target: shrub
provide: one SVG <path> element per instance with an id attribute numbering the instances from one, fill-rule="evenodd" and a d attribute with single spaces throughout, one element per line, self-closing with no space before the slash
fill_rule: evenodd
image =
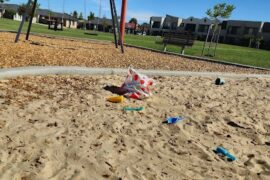
<path id="1" fill-rule="evenodd" d="M 13 19 L 15 14 L 17 13 L 13 10 L 11 9 L 6 9 L 4 14 L 3 15 L 4 18 Z"/>

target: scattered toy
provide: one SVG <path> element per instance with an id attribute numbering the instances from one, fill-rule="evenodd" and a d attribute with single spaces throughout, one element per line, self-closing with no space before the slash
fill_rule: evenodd
<path id="1" fill-rule="evenodd" d="M 220 154 L 227 157 L 229 159 L 227 160 L 234 161 L 236 160 L 236 157 L 229 153 L 225 148 L 221 147 L 216 147 L 218 148 L 214 151 L 216 154 Z"/>
<path id="2" fill-rule="evenodd" d="M 129 68 L 129 69 L 127 77 L 123 85 L 122 86 L 123 90 L 127 92 L 125 95 L 126 97 L 134 99 L 144 99 L 151 96 L 150 88 L 153 84 L 154 86 L 154 80 L 150 78 L 145 75 L 140 74 L 130 67 Z"/>
<path id="3" fill-rule="evenodd" d="M 124 107 L 123 110 L 126 111 L 139 111 L 137 112 L 144 110 L 144 107 L 134 107 L 136 108 L 128 107 Z"/>
<path id="4" fill-rule="evenodd" d="M 181 117 L 170 117 L 166 119 L 168 120 L 164 121 L 168 124 L 174 124 L 178 122 L 179 121 L 183 120 L 185 118 Z"/>
<path id="5" fill-rule="evenodd" d="M 224 85 L 225 84 L 225 80 L 220 78 L 217 78 L 215 82 L 216 85 Z"/>
<path id="6" fill-rule="evenodd" d="M 114 103 L 122 103 L 124 100 L 124 96 L 113 96 L 108 98 L 107 97 L 107 101 Z"/>

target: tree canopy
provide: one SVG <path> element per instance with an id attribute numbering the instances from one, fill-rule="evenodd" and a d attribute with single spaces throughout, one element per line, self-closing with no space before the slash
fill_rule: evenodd
<path id="1" fill-rule="evenodd" d="M 224 3 L 219 3 L 221 4 L 217 4 L 212 8 L 214 9 L 208 9 L 206 13 L 210 18 L 217 19 L 226 19 L 230 18 L 230 17 L 232 13 L 235 9 L 235 6 L 233 5 L 228 4 Z"/>
<path id="2" fill-rule="evenodd" d="M 8 2 L 10 0 L 0 0 L 0 3 Z"/>
<path id="3" fill-rule="evenodd" d="M 32 0 L 30 4 L 30 9 L 27 10 L 27 4 L 24 4 L 24 3 L 19 6 L 18 10 L 18 14 L 21 16 L 27 11 L 28 11 L 27 14 L 27 15 L 31 16 L 31 10 L 34 4 L 34 3 Z M 39 9 L 40 5 L 41 4 L 37 3 L 35 11 L 37 9 Z"/>
<path id="4" fill-rule="evenodd" d="M 78 18 L 78 12 L 76 10 L 72 13 L 72 17 L 76 19 Z"/>
<path id="5" fill-rule="evenodd" d="M 129 23 L 133 23 L 137 25 L 138 23 L 137 19 L 135 18 L 131 18 L 129 22 Z"/>
<path id="6" fill-rule="evenodd" d="M 78 19 L 81 20 L 85 19 L 83 17 L 83 16 L 82 12 L 81 12 Z"/>
<path id="7" fill-rule="evenodd" d="M 90 12 L 90 15 L 88 17 L 88 21 L 94 20 L 95 16 L 96 15 L 92 12 Z"/>

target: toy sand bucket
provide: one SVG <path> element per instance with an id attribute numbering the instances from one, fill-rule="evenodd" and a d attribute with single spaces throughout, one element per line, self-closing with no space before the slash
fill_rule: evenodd
<path id="1" fill-rule="evenodd" d="M 107 97 L 107 101 L 114 103 L 122 103 L 124 100 L 124 96 L 113 96 L 108 98 Z"/>

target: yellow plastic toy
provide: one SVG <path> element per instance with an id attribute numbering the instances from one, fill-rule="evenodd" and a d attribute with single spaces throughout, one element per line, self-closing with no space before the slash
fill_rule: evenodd
<path id="1" fill-rule="evenodd" d="M 114 103 L 120 103 L 124 102 L 124 96 L 113 96 L 108 98 L 107 97 L 107 101 Z"/>

